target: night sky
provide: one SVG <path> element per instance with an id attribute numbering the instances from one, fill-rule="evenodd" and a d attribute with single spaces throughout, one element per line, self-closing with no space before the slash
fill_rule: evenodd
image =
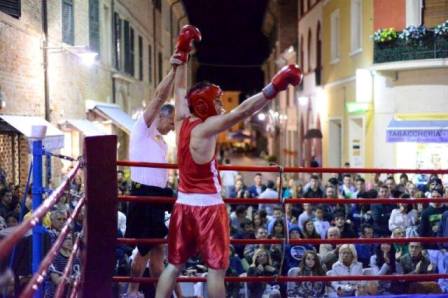
<path id="1" fill-rule="evenodd" d="M 258 92 L 264 84 L 264 78 L 261 66 L 270 54 L 270 43 L 267 37 L 262 32 L 262 25 L 269 0 L 182 0 L 191 24 L 197 26 L 202 34 L 202 41 L 196 45 L 197 50 L 196 54 L 200 65 L 197 74 L 197 81 L 206 80 L 218 84 L 225 90 L 238 90 L 250 94 Z"/>

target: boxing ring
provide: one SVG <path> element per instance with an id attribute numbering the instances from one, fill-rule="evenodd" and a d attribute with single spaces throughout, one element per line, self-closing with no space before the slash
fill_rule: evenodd
<path id="1" fill-rule="evenodd" d="M 85 204 L 84 230 L 77 239 L 63 275 L 67 277 L 74 258 L 78 253 L 81 257 L 81 273 L 71 287 L 70 297 L 112 297 L 112 284 L 116 282 L 128 282 L 151 283 L 157 282 L 155 278 L 120 276 L 113 276 L 115 264 L 115 249 L 118 244 L 132 245 L 139 244 L 167 244 L 167 239 L 117 238 L 117 202 L 129 202 L 174 203 L 175 199 L 165 197 L 117 196 L 117 166 L 149 167 L 171 169 L 176 169 L 176 165 L 122 161 L 117 161 L 117 141 L 116 136 L 85 137 L 83 159 L 73 168 L 59 187 L 33 212 L 33 216 L 19 225 L 14 233 L 0 241 L 0 260 L 5 259 L 19 240 L 31 229 L 37 225 L 53 205 L 57 203 L 76 174 L 82 166 L 85 179 L 85 195 L 78 203 L 53 246 L 44 258 L 20 296 L 25 297 L 37 296 L 47 273 L 48 269 L 70 229 L 70 224 Z M 394 275 L 304 276 L 236 277 L 226 277 L 225 282 L 283 282 L 324 281 L 435 281 L 439 279 L 448 279 L 448 274 L 401 274 Z M 302 168 L 271 166 L 220 166 L 219 170 L 229 170 L 279 173 L 281 178 L 283 173 L 353 173 L 374 174 L 389 173 L 448 174 L 448 170 L 340 168 Z M 224 202 L 228 204 L 278 204 L 282 205 L 303 203 L 320 204 L 391 204 L 402 203 L 409 204 L 437 202 L 448 203 L 448 199 L 413 199 L 354 199 L 300 198 L 284 199 L 280 198 L 264 199 L 247 199 L 225 198 Z M 232 239 L 231 244 L 335 244 L 358 243 L 372 244 L 377 243 L 406 243 L 410 242 L 433 243 L 448 243 L 448 237 L 379 238 L 363 239 L 352 238 L 348 239 L 286 239 Z M 206 282 L 206 277 L 178 277 L 177 282 Z M 60 283 L 55 297 L 61 297 L 67 283 Z"/>

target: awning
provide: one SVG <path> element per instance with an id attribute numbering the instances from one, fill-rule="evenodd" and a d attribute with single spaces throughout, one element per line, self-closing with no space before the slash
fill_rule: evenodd
<path id="1" fill-rule="evenodd" d="M 406 121 L 400 120 L 392 120 L 387 127 L 386 136 L 386 142 L 405 142 L 428 143 L 448 143 L 448 121 L 444 120 L 433 121 L 425 120 Z"/>
<path id="2" fill-rule="evenodd" d="M 62 131 L 61 131 L 43 118 L 40 117 L 30 116 L 0 115 L 1 120 L 2 119 L 20 133 L 29 139 L 31 136 L 32 126 L 37 125 L 42 125 L 47 127 L 46 136 L 43 141 L 44 146 L 48 151 L 59 149 L 64 147 L 64 135 Z"/>
<path id="3" fill-rule="evenodd" d="M 97 113 L 101 116 L 112 121 L 114 124 L 127 133 L 130 134 L 135 121 L 126 113 L 121 109 L 119 105 L 113 104 L 104 103 L 92 101 L 88 101 L 87 106 L 88 104 L 88 109 L 92 110 Z"/>
<path id="4" fill-rule="evenodd" d="M 309 129 L 306 133 L 304 137 L 306 139 L 322 139 L 323 137 L 322 132 L 318 129 Z"/>
<path id="5" fill-rule="evenodd" d="M 85 119 L 69 119 L 62 125 L 66 126 L 70 126 L 79 131 L 86 137 L 91 136 L 107 135 L 108 133 L 90 121 Z"/>

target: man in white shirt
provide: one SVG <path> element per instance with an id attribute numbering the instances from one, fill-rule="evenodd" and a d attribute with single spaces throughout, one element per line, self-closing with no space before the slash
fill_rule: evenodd
<path id="1" fill-rule="evenodd" d="M 167 146 L 162 136 L 174 129 L 174 106 L 167 104 L 163 105 L 170 93 L 174 80 L 174 70 L 171 70 L 160 83 L 155 92 L 154 97 L 148 104 L 145 110 L 135 123 L 131 133 L 129 153 L 130 160 L 135 161 L 163 163 L 167 163 Z M 130 202 L 128 211 L 126 235 L 127 238 L 164 238 L 167 234 L 167 229 L 164 220 L 164 214 L 167 209 L 166 205 Z M 166 169 L 139 167 L 131 167 L 131 195 L 142 196 L 173 196 L 172 189 L 166 188 L 168 174 Z M 164 260 L 163 247 L 159 245 L 137 245 L 138 252 L 132 262 L 131 269 L 131 277 L 141 277 L 150 258 L 150 272 L 153 277 L 159 277 L 164 268 Z M 143 297 L 142 293 L 138 292 L 139 283 L 130 283 L 126 297 Z"/>

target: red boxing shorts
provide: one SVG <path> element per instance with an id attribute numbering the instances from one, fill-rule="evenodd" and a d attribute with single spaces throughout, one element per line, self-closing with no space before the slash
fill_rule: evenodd
<path id="1" fill-rule="evenodd" d="M 195 256 L 199 253 L 205 264 L 210 268 L 217 270 L 227 270 L 229 263 L 230 246 L 229 225 L 229 220 L 225 204 L 201 205 L 197 206 L 183 203 L 178 196 L 178 200 L 174 206 L 170 221 L 168 237 L 168 262 L 174 265 L 180 265 L 185 263 L 189 257 Z M 189 199 L 190 203 L 193 200 Z"/>

